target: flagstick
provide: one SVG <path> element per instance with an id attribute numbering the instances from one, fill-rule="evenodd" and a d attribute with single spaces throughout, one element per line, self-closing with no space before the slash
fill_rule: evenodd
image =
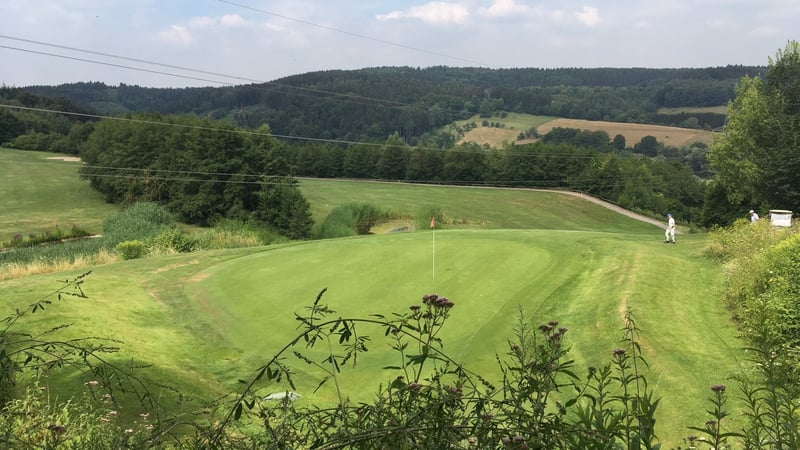
<path id="1" fill-rule="evenodd" d="M 435 226 L 433 227 L 432 238 L 432 279 L 436 280 L 435 279 Z"/>

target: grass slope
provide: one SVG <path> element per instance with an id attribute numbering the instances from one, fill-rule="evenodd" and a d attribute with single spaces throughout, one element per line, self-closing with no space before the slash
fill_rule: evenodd
<path id="1" fill-rule="evenodd" d="M 0 196 L 2 203 L 0 210 L 0 241 L 7 241 L 12 239 L 17 232 L 24 236 L 52 231 L 57 226 L 68 230 L 73 224 L 93 233 L 100 233 L 102 229 L 102 222 L 107 215 L 117 210 L 116 206 L 105 203 L 101 194 L 91 189 L 88 182 L 76 177 L 80 163 L 50 158 L 61 158 L 66 155 L 52 153 L 25 151 L 0 148 Z"/>
<path id="2" fill-rule="evenodd" d="M 354 201 L 370 203 L 401 216 L 413 217 L 424 211 L 440 210 L 444 217 L 440 224 L 447 228 L 472 229 L 539 229 L 597 231 L 620 233 L 657 235 L 660 231 L 652 225 L 633 220 L 622 220 L 619 214 L 601 206 L 589 203 L 579 197 L 551 191 L 538 191 L 527 189 L 507 189 L 451 186 L 434 186 L 397 183 L 331 180 L 302 179 L 300 186 L 301 190 L 310 203 L 312 216 L 316 224 L 320 222 L 338 205 Z"/>

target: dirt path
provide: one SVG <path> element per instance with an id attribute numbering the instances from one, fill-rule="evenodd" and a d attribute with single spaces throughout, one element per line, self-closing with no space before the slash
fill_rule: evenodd
<path id="1" fill-rule="evenodd" d="M 655 225 L 663 229 L 666 229 L 665 221 L 661 221 L 633 212 L 613 203 L 601 199 L 584 193 L 571 191 L 550 190 L 542 189 L 536 189 L 534 190 L 545 192 L 554 192 L 576 196 L 604 207 L 631 218 Z M 676 232 L 677 234 L 681 234 L 680 232 Z"/>

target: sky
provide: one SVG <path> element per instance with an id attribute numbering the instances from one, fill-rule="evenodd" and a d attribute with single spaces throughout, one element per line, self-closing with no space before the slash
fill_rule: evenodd
<path id="1" fill-rule="evenodd" d="M 791 40 L 800 40 L 800 0 L 449 0 L 441 1 L 401 0 L 0 0 L 0 84 L 15 87 L 97 81 L 112 85 L 123 83 L 151 87 L 224 86 L 279 80 L 287 76 L 325 70 L 347 70 L 384 66 L 434 67 L 438 66 L 502 68 L 623 67 L 673 68 L 737 65 L 765 66 Z"/>

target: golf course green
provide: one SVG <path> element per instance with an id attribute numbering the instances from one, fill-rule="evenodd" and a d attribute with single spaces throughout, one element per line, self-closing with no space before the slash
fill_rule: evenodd
<path id="1" fill-rule="evenodd" d="M 34 275 L 0 281 L 1 305 L 8 314 L 49 294 L 61 281 L 91 270 L 83 286 L 89 299 L 66 299 L 19 323 L 33 333 L 67 322 L 66 336 L 104 336 L 122 341 L 118 361 L 135 360 L 149 365 L 146 373 L 194 397 L 211 399 L 237 388 L 238 380 L 251 380 L 256 370 L 298 334 L 296 314 L 304 314 L 322 289 L 327 289 L 320 302 L 335 310 L 329 317 L 368 317 L 373 314 L 405 313 L 428 292 L 447 296 L 455 305 L 441 335 L 447 355 L 490 380 L 499 380 L 496 355 L 504 356 L 520 311 L 534 327 L 552 320 L 569 329 L 566 338 L 579 377 L 591 366 L 606 365 L 620 343 L 626 310 L 631 310 L 641 331 L 640 341 L 648 366 L 643 371 L 660 402 L 656 429 L 666 448 L 678 446 L 690 427 L 704 424 L 710 385 L 727 382 L 742 356 L 735 328 L 718 294 L 723 274 L 718 263 L 702 256 L 705 234 L 680 234 L 678 245 L 663 245 L 663 230 L 570 195 L 531 191 L 306 180 L 300 183 L 317 221 L 337 205 L 356 200 L 379 204 L 408 215 L 420 207 L 437 208 L 447 220 L 443 228 L 301 242 L 260 247 L 196 252 L 117 262 L 69 272 Z M 382 367 L 401 364 L 380 327 L 363 327 L 357 333 L 370 336 L 369 351 L 358 358 L 356 367 L 343 368 L 338 382 L 351 401 L 369 401 L 380 385 L 390 383 L 399 373 Z M 315 391 L 324 374 L 288 352 L 284 361 L 294 368 L 298 405 L 328 404 L 337 398 L 330 383 Z M 298 349 L 313 360 L 322 360 L 328 349 Z M 256 387 L 263 394 L 286 389 L 286 385 L 268 385 L 263 382 Z M 31 200 L 35 185 L 15 194 Z M 87 198 L 82 207 L 100 209 Z M 0 217 L 11 224 L 14 217 Z"/>

